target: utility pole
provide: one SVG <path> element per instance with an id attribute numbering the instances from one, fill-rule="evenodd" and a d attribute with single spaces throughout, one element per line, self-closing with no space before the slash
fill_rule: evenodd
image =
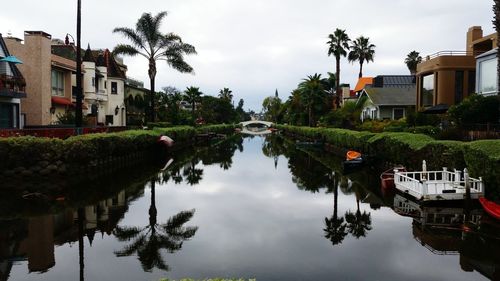
<path id="1" fill-rule="evenodd" d="M 76 59 L 76 97 L 75 120 L 75 126 L 77 129 L 77 134 L 79 134 L 79 131 L 83 124 L 82 103 L 83 98 L 82 95 L 82 76 L 81 63 L 82 65 L 81 58 L 81 0 L 77 0 L 77 26 Z"/>

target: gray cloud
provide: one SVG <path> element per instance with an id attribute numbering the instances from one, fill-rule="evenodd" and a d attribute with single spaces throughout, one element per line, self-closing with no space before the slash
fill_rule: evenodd
<path id="1" fill-rule="evenodd" d="M 376 46 L 375 62 L 365 66 L 365 75 L 392 74 L 404 74 L 408 72 L 403 62 L 407 53 L 414 49 L 426 55 L 441 50 L 463 50 L 465 46 L 465 33 L 470 26 L 481 25 L 486 34 L 493 32 L 491 21 L 493 14 L 491 10 L 492 1 L 443 0 L 439 1 L 415 0 L 384 0 L 380 1 L 358 0 L 353 1 L 341 0 L 286 1 L 282 0 L 213 0 L 209 1 L 193 0 L 150 0 L 141 2 L 125 0 L 83 0 L 83 26 L 82 43 L 97 48 L 112 48 L 124 39 L 111 32 L 114 27 L 123 26 L 132 27 L 143 12 L 156 12 L 165 10 L 170 12 L 163 26 L 162 31 L 178 33 L 187 42 L 196 46 L 199 54 L 186 59 L 195 67 L 196 75 L 179 74 L 164 65 L 160 67 L 157 82 L 159 87 L 170 85 L 183 89 L 192 85 L 199 86 L 205 94 L 215 95 L 221 87 L 231 87 L 236 99 L 245 98 L 245 107 L 260 111 L 261 101 L 265 96 L 272 95 L 277 87 L 283 99 L 307 75 L 335 70 L 334 60 L 326 55 L 326 36 L 338 27 L 346 30 L 352 39 L 361 35 L 368 36 Z M 9 31 L 21 38 L 23 30 L 42 30 L 62 39 L 66 33 L 75 34 L 75 19 L 76 1 L 51 0 L 47 1 L 20 0 L 9 3 L 9 9 L 0 9 L 0 30 L 4 35 Z M 148 86 L 146 63 L 143 59 L 126 58 L 130 76 L 144 80 Z M 354 85 L 357 79 L 358 66 L 342 60 L 342 81 Z"/>

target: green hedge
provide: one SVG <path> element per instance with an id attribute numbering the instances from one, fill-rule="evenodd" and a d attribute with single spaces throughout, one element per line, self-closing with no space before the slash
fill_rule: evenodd
<path id="1" fill-rule="evenodd" d="M 54 163 L 61 160 L 64 164 L 87 165 L 91 164 L 96 160 L 109 158 L 126 156 L 134 152 L 147 150 L 153 148 L 157 142 L 159 136 L 163 135 L 167 135 L 173 139 L 176 143 L 180 143 L 190 141 L 196 134 L 206 130 L 217 133 L 224 133 L 231 132 L 235 129 L 233 125 L 216 125 L 196 128 L 188 126 L 183 126 L 167 128 L 155 128 L 152 130 L 132 130 L 114 133 L 108 133 L 90 134 L 71 137 L 65 140 L 44 138 L 24 137 L 0 138 L 0 171 L 4 171 L 21 167 L 28 168 L 44 162 Z M 41 166 L 46 166 L 45 163 Z"/>
<path id="2" fill-rule="evenodd" d="M 285 126 L 281 125 L 277 127 L 286 132 L 305 137 L 318 140 L 322 139 L 331 144 L 344 149 L 354 149 L 370 155 L 379 160 L 403 164 L 413 169 L 419 169 L 423 159 L 426 160 L 429 169 L 439 169 L 446 167 L 459 169 L 468 168 L 471 176 L 476 177 L 482 176 L 487 186 L 487 192 L 500 193 L 500 140 L 483 140 L 471 142 L 449 141 L 436 140 L 427 135 L 402 132 L 393 132 L 373 133 L 353 131 L 342 129 L 314 128 L 308 127 Z"/>

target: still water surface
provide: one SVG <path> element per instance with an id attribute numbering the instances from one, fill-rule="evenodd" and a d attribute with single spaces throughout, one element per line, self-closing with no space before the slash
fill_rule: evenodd
<path id="1" fill-rule="evenodd" d="M 499 280 L 500 263 L 499 226 L 482 216 L 482 210 L 472 208 L 467 217 L 471 231 L 463 232 L 464 210 L 459 206 L 420 207 L 398 195 L 383 195 L 380 191 L 377 171 L 364 171 L 343 176 L 338 169 L 341 160 L 321 151 L 297 149 L 294 144 L 275 137 L 254 137 L 228 141 L 212 148 L 202 148 L 172 156 L 173 162 L 164 172 L 156 169 L 126 173 L 131 180 L 116 190 L 108 191 L 109 180 L 87 187 L 96 190 L 103 189 L 110 193 L 101 198 L 68 202 L 71 198 L 35 198 L 26 206 L 0 215 L 0 280 L 149 280 L 189 278 L 228 277 L 254 278 L 261 280 Z M 85 198 L 88 193 L 84 192 L 67 196 Z M 55 202 L 43 205 L 40 200 Z"/>

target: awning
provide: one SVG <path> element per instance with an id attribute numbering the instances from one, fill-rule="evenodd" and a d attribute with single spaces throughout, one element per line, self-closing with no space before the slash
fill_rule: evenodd
<path id="1" fill-rule="evenodd" d="M 14 56 L 8 56 L 6 57 L 5 57 L 1 59 L 0 60 L 2 62 L 6 62 L 18 64 L 22 64 L 23 62 L 16 57 Z"/>
<path id="2" fill-rule="evenodd" d="M 51 100 L 53 104 L 61 105 L 66 106 L 73 106 L 73 103 L 68 99 L 61 97 L 53 97 L 55 96 L 51 97 Z"/>
<path id="3" fill-rule="evenodd" d="M 428 114 L 441 114 L 446 113 L 449 108 L 450 107 L 446 104 L 440 104 L 433 106 L 424 110 L 423 113 Z"/>

